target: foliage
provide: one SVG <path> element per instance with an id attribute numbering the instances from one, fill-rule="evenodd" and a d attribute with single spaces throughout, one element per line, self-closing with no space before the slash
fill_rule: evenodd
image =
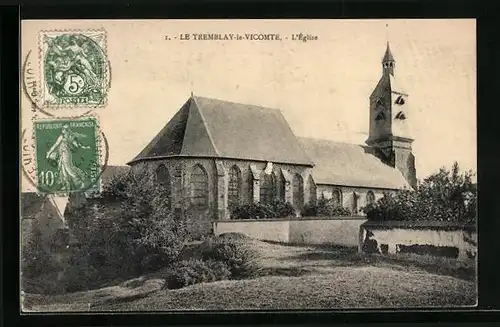
<path id="1" fill-rule="evenodd" d="M 438 172 L 426 178 L 418 184 L 416 190 L 402 190 L 395 193 L 386 193 L 380 200 L 373 204 L 369 205 L 363 209 L 369 220 L 398 220 L 419 221 L 423 220 L 444 221 L 449 221 L 464 224 L 475 224 L 477 217 L 477 213 L 476 209 L 477 197 L 476 188 L 472 181 L 473 174 L 470 170 L 464 173 L 460 173 L 458 163 L 454 162 L 451 171 L 445 168 L 441 168 Z"/>
<path id="2" fill-rule="evenodd" d="M 69 271 L 69 278 L 81 278 L 86 279 L 103 278 L 107 276 L 124 277 L 150 272 L 175 261 L 183 247 L 186 235 L 186 226 L 180 216 L 172 213 L 168 200 L 164 198 L 166 193 L 161 185 L 148 183 L 146 173 L 119 175 L 104 189 L 102 198 L 90 199 L 82 206 L 73 210 L 68 216 L 68 224 L 81 246 L 71 255 L 85 272 L 86 276 L 78 277 L 82 273 Z"/>
<path id="3" fill-rule="evenodd" d="M 291 203 L 282 201 L 274 201 L 271 205 L 271 207 L 275 217 L 278 218 L 294 217 L 295 215 L 295 209 L 293 205 Z"/>
<path id="4" fill-rule="evenodd" d="M 238 219 L 257 219 L 276 218 L 280 218 L 291 217 L 295 216 L 295 210 L 292 204 L 288 202 L 279 201 L 275 201 L 270 204 L 256 203 L 240 204 L 232 205 L 230 208 L 231 212 L 231 216 Z"/>
<path id="5" fill-rule="evenodd" d="M 170 289 L 176 289 L 199 283 L 210 282 L 228 279 L 231 274 L 228 267 L 224 262 L 212 260 L 189 259 L 180 261 L 173 265 L 173 267 L 168 270 L 166 280 L 166 286 Z"/>
<path id="6" fill-rule="evenodd" d="M 28 230 L 28 226 L 25 226 L 23 233 L 23 239 L 21 259 L 21 271 L 24 277 L 29 278 L 51 273 L 58 270 L 59 267 L 48 249 L 43 246 L 42 233 L 37 223 L 35 222 L 34 226 L 30 226 L 32 230 Z"/>
<path id="7" fill-rule="evenodd" d="M 206 260 L 212 260 L 224 262 L 228 267 L 231 274 L 231 278 L 242 278 L 251 276 L 256 272 L 257 268 L 255 261 L 257 253 L 246 244 L 244 240 L 237 240 L 233 238 L 210 237 L 204 242 L 202 252 L 202 258 Z"/>
<path id="8" fill-rule="evenodd" d="M 302 216 L 306 217 L 317 216 L 348 216 L 352 214 L 350 211 L 337 203 L 332 199 L 325 199 L 323 198 L 318 200 L 317 204 L 307 203 L 304 207 L 302 211 Z"/>

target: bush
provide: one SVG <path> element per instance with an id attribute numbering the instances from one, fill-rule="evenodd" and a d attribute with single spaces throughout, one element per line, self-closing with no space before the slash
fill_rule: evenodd
<path id="1" fill-rule="evenodd" d="M 252 203 L 248 204 L 235 205 L 231 209 L 231 216 L 238 219 L 255 219 L 274 218 L 276 215 L 272 207 L 259 203 Z"/>
<path id="2" fill-rule="evenodd" d="M 308 203 L 304 207 L 302 211 L 302 216 L 308 217 L 315 216 L 350 216 L 352 213 L 347 209 L 343 207 L 338 204 L 332 199 L 319 199 L 316 205 Z"/>
<path id="3" fill-rule="evenodd" d="M 295 216 L 295 209 L 292 204 L 288 202 L 279 201 L 275 201 L 270 204 L 255 203 L 243 204 L 232 205 L 230 208 L 231 216 L 238 219 L 255 219 L 276 218 L 280 218 L 291 217 Z"/>
<path id="4" fill-rule="evenodd" d="M 166 280 L 166 287 L 170 289 L 176 289 L 199 283 L 210 282 L 228 279 L 231 274 L 228 267 L 224 262 L 212 260 L 188 259 L 190 260 L 183 260 L 175 264 L 172 268 L 168 270 Z"/>
<path id="5" fill-rule="evenodd" d="M 477 212 L 476 207 L 477 199 L 476 188 L 471 180 L 473 175 L 471 171 L 461 174 L 457 163 L 455 162 L 450 172 L 444 168 L 440 169 L 439 172 L 428 177 L 418 184 L 416 190 L 401 190 L 395 193 L 386 193 L 380 200 L 373 204 L 369 205 L 363 209 L 369 220 L 396 220 L 419 221 L 427 220 L 456 222 L 462 224 L 474 224 L 477 219 Z"/>
<path id="6" fill-rule="evenodd" d="M 170 208 L 169 202 L 161 185 L 147 183 L 147 174 L 129 174 L 115 177 L 115 181 L 105 188 L 101 198 L 89 199 L 84 205 L 71 211 L 68 215 L 68 224 L 81 246 L 71 255 L 86 272 L 69 272 L 67 279 L 77 278 L 82 289 L 94 283 L 89 280 L 115 277 L 130 277 L 154 271 L 177 260 L 186 238 L 186 228 L 184 220 L 178 215 L 173 214 Z M 67 281 L 69 285 L 73 282 Z"/>
<path id="7" fill-rule="evenodd" d="M 274 217 L 279 218 L 295 217 L 296 211 L 294 207 L 291 203 L 287 202 L 279 201 L 274 201 L 271 205 L 272 210 L 274 213 Z"/>
<path id="8" fill-rule="evenodd" d="M 203 245 L 202 256 L 204 260 L 212 260 L 224 262 L 228 267 L 232 278 L 243 278 L 251 276 L 256 272 L 257 268 L 255 261 L 257 253 L 253 250 L 242 239 L 241 241 L 229 238 L 223 238 L 214 237 L 207 239 Z"/>

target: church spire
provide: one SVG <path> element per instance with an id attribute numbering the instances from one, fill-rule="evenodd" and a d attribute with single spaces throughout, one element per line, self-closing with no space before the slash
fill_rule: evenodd
<path id="1" fill-rule="evenodd" d="M 384 74 L 390 74 L 394 76 L 395 60 L 390 48 L 389 42 L 387 42 L 387 45 L 386 50 L 384 56 L 382 60 L 383 70 Z"/>

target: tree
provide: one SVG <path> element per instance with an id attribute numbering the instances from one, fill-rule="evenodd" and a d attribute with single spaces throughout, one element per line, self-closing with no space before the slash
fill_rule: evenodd
<path id="1" fill-rule="evenodd" d="M 108 278 L 127 277 L 153 271 L 176 260 L 184 244 L 186 233 L 185 225 L 181 217 L 174 215 L 170 208 L 169 201 L 165 197 L 165 191 L 162 185 L 149 182 L 147 172 L 138 173 L 129 173 L 116 176 L 103 190 L 101 197 L 88 200 L 85 204 L 71 213 L 68 218 L 68 224 L 79 241 L 80 247 L 74 251 L 72 256 L 76 264 L 87 267 L 88 271 L 93 271 L 95 275 L 87 278 Z"/>
<path id="2" fill-rule="evenodd" d="M 464 224 L 472 224 L 476 222 L 476 204 L 477 200 L 476 187 L 472 180 L 474 175 L 472 171 L 468 171 L 461 173 L 457 162 L 455 162 L 450 171 L 443 167 L 438 172 L 431 175 L 419 182 L 415 191 L 405 190 L 401 190 L 394 194 L 390 193 L 386 193 L 382 199 L 364 208 L 369 219 L 376 220 L 405 220 L 414 221 L 423 220 L 446 221 L 452 221 Z"/>

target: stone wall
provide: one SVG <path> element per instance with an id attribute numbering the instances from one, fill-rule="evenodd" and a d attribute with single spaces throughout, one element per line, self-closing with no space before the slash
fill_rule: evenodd
<path id="1" fill-rule="evenodd" d="M 271 241 L 295 244 L 313 244 L 317 245 L 324 244 L 346 246 L 358 246 L 358 238 L 360 225 L 366 222 L 366 218 L 359 216 L 351 217 L 323 217 L 288 219 L 269 219 L 247 220 L 224 220 L 214 221 L 213 226 L 214 234 L 218 235 L 226 233 L 241 233 L 253 238 L 260 240 Z"/>
<path id="2" fill-rule="evenodd" d="M 403 253 L 455 258 L 462 261 L 475 260 L 477 253 L 477 234 L 475 226 L 461 226 L 456 224 L 445 222 L 424 222 L 386 221 L 384 222 L 368 222 L 360 226 L 359 235 L 359 252 L 364 253 L 396 254 Z"/>

